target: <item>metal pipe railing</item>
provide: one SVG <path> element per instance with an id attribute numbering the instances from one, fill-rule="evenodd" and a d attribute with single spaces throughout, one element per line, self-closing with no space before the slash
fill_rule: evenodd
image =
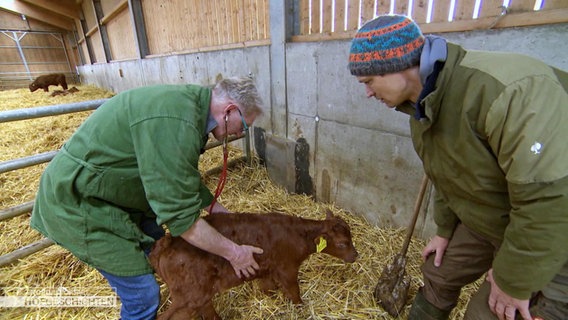
<path id="1" fill-rule="evenodd" d="M 108 99 L 95 100 L 66 104 L 19 109 L 0 112 L 0 123 L 37 118 L 56 115 L 92 110 L 97 108 Z M 42 239 L 13 251 L 7 254 L 0 256 L 0 267 L 11 264 L 25 257 L 44 249 L 54 244 L 52 240 L 43 237 Z M 44 153 L 7 161 L 0 163 L 0 173 L 11 171 L 51 161 L 58 151 L 50 151 Z M 0 221 L 6 220 L 32 211 L 34 200 L 6 209 L 0 211 Z"/>
<path id="2" fill-rule="evenodd" d="M 53 241 L 47 238 L 43 238 L 40 240 L 15 250 L 7 254 L 0 256 L 0 268 L 14 263 L 21 259 L 55 244 Z M 34 201 L 30 201 L 18 206 L 13 207 L 6 210 L 0 211 L 0 221 L 14 217 L 32 211 Z M 227 165 L 227 167 L 232 167 L 242 162 L 246 161 L 247 157 L 243 156 L 238 158 L 230 160 Z M 205 177 L 220 173 L 222 169 L 220 165 L 207 171 L 202 175 Z"/>
<path id="3" fill-rule="evenodd" d="M 31 166 L 43 163 L 48 162 L 56 155 L 58 151 L 51 151 L 31 156 L 10 160 L 4 162 L 0 162 L 0 173 L 2 173 Z"/>
<path id="4" fill-rule="evenodd" d="M 101 99 L 75 103 L 19 109 L 0 112 L 0 123 L 44 117 L 91 110 L 96 109 L 109 99 Z M 11 171 L 51 161 L 58 151 L 49 151 L 43 153 L 16 159 L 0 162 L 0 173 Z M 44 238 L 40 240 L 1 256 L 0 257 L 0 267 L 11 264 L 23 258 L 46 248 L 54 244 L 52 240 Z M 0 210 L 0 221 L 10 219 L 32 211 L 34 200 L 8 208 Z M 244 137 L 231 136 L 227 138 L 229 142 L 241 139 L 245 139 L 244 146 L 245 156 L 240 157 L 229 161 L 227 166 L 231 167 L 243 161 L 250 163 L 251 159 L 251 152 L 249 132 L 247 131 Z M 223 166 L 219 166 L 209 170 L 202 175 L 209 176 L 221 172 Z M 222 145 L 222 141 L 209 142 L 205 147 L 205 151 Z"/>
<path id="5" fill-rule="evenodd" d="M 93 100 L 75 103 L 36 107 L 32 108 L 27 108 L 4 111 L 0 112 L 0 123 L 14 121 L 30 119 L 76 112 L 92 110 L 97 108 L 108 99 L 99 99 L 97 100 Z"/>
<path id="6" fill-rule="evenodd" d="M 0 267 L 6 266 L 15 262 L 22 258 L 26 257 L 30 255 L 46 248 L 54 244 L 54 242 L 47 238 L 42 238 L 42 239 L 13 251 L 7 254 L 0 256 Z"/>
<path id="7" fill-rule="evenodd" d="M 0 222 L 32 211 L 34 200 L 15 206 L 0 210 Z M 229 161 L 227 167 L 232 167 L 237 165 L 238 163 L 243 162 L 249 163 L 250 156 L 247 152 L 247 155 L 237 158 L 233 159 Z M 214 174 L 220 173 L 222 169 L 222 166 L 217 166 L 207 171 L 203 174 L 203 178 Z M 219 146 L 223 143 L 216 141 L 217 142 L 208 143 L 205 148 L 206 150 L 214 148 Z M 236 136 L 232 136 L 228 138 L 229 142 L 237 140 L 243 138 L 237 138 Z M 43 161 L 45 162 L 49 161 L 58 151 L 52 151 L 53 156 L 49 160 Z M 2 169 L 2 164 L 0 164 L 0 169 Z"/>
<path id="8" fill-rule="evenodd" d="M 32 200 L 19 205 L 15 206 L 5 209 L 0 210 L 0 221 L 3 221 L 11 218 L 16 217 L 25 213 L 28 213 L 32 211 L 34 200 Z"/>

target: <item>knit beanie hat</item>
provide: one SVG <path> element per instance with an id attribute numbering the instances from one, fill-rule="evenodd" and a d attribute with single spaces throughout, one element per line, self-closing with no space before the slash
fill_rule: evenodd
<path id="1" fill-rule="evenodd" d="M 424 43 L 424 36 L 415 22 L 406 16 L 398 15 L 384 15 L 376 18 L 368 22 L 358 30 L 352 42 L 349 59 L 349 68 L 352 75 L 357 76 L 365 76 L 380 75 L 398 72 L 409 68 L 418 65 L 420 61 L 420 57 Z"/>

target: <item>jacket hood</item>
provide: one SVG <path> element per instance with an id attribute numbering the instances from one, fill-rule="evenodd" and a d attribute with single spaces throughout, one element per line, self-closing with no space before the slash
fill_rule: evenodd
<path id="1" fill-rule="evenodd" d="M 445 39 L 441 37 L 429 35 L 425 37 L 425 43 L 421 54 L 419 71 L 422 85 L 424 85 L 428 76 L 432 73 L 436 61 L 446 62 L 447 57 L 447 44 Z"/>

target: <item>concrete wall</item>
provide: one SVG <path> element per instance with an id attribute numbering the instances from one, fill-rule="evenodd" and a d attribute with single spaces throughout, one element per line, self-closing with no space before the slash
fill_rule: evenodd
<path id="1" fill-rule="evenodd" d="M 350 40 L 314 43 L 291 43 L 287 45 L 286 63 L 287 75 L 287 97 L 289 114 L 288 125 L 288 139 L 295 140 L 303 136 L 312 148 L 310 171 L 315 180 L 316 198 L 320 201 L 331 201 L 341 207 L 365 216 L 370 222 L 382 225 L 406 226 L 410 220 L 422 175 L 421 164 L 414 151 L 409 135 L 408 116 L 388 108 L 375 100 L 366 98 L 364 88 L 347 70 L 347 63 Z M 568 24 L 442 34 L 442 36 L 469 49 L 516 52 L 533 56 L 564 70 L 568 70 Z M 416 234 L 424 238 L 432 236 L 435 230 L 431 215 L 431 203 L 428 199 L 427 216 L 421 216 L 417 224 Z M 426 195 L 431 198 L 431 191 Z"/>
<path id="2" fill-rule="evenodd" d="M 302 142 L 302 149 L 308 152 L 304 162 L 313 185 L 315 198 L 319 201 L 333 202 L 338 206 L 364 216 L 373 224 L 406 227 L 410 219 L 422 176 L 421 163 L 415 154 L 409 136 L 408 117 L 385 107 L 375 100 L 366 98 L 364 88 L 346 69 L 350 40 L 307 43 L 273 43 L 272 47 L 258 47 L 84 66 L 79 68 L 84 83 L 93 84 L 118 92 L 134 87 L 159 83 L 189 83 L 212 84 L 218 76 L 253 74 L 265 102 L 265 116 L 255 123 L 255 145 L 266 161 L 272 178 L 294 192 L 297 188 L 297 161 L 298 141 Z M 470 49 L 517 52 L 533 56 L 562 69 L 568 70 L 568 24 L 470 32 L 441 35 L 450 40 Z M 416 234 L 426 239 L 435 231 L 431 216 L 430 191 L 426 200 L 428 211 L 418 220 Z M 285 60 L 285 68 L 280 68 L 281 62 L 271 60 L 276 58 Z M 279 49 L 283 44 L 285 51 Z"/>
<path id="3" fill-rule="evenodd" d="M 253 76 L 264 102 L 264 112 L 270 115 L 270 71 L 268 47 L 264 46 L 247 48 L 180 55 L 175 55 L 137 60 L 120 61 L 102 64 L 85 65 L 78 68 L 83 84 L 89 84 L 110 90 L 117 93 L 137 87 L 158 84 L 188 84 L 213 85 L 218 77 L 245 76 L 249 75 Z M 262 117 L 255 123 L 259 126 L 270 126 L 270 117 Z"/>

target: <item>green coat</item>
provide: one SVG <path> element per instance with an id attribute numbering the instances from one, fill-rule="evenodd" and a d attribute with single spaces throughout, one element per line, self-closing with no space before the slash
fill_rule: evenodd
<path id="1" fill-rule="evenodd" d="M 493 263 L 495 280 L 505 292 L 517 298 L 528 299 L 531 293 L 542 289 L 568 261 L 568 120 L 568 74 L 536 60 L 522 55 L 472 51 L 467 51 L 456 45 L 448 43 L 448 55 L 447 60 L 437 79 L 436 89 L 421 101 L 427 117 L 421 120 L 410 117 L 411 135 L 415 149 L 423 162 L 425 171 L 435 186 L 437 193 L 433 214 L 438 228 L 437 235 L 450 238 L 458 221 L 484 236 L 502 243 Z M 408 104 L 400 107 L 399 111 L 413 115 L 415 109 Z"/>
<path id="2" fill-rule="evenodd" d="M 139 223 L 144 217 L 155 219 L 160 224 L 165 224 L 175 237 L 187 230 L 199 216 L 200 210 L 212 203 L 212 194 L 202 183 L 198 167 L 198 160 L 207 140 L 206 127 L 211 96 L 211 89 L 190 85 L 160 85 L 131 90 L 119 94 L 103 104 L 81 125 L 48 166 L 42 176 L 31 219 L 31 226 L 70 251 L 83 261 L 94 267 L 119 276 L 131 276 L 151 273 L 151 269 L 142 250 L 149 247 L 155 241 L 140 230 Z"/>

